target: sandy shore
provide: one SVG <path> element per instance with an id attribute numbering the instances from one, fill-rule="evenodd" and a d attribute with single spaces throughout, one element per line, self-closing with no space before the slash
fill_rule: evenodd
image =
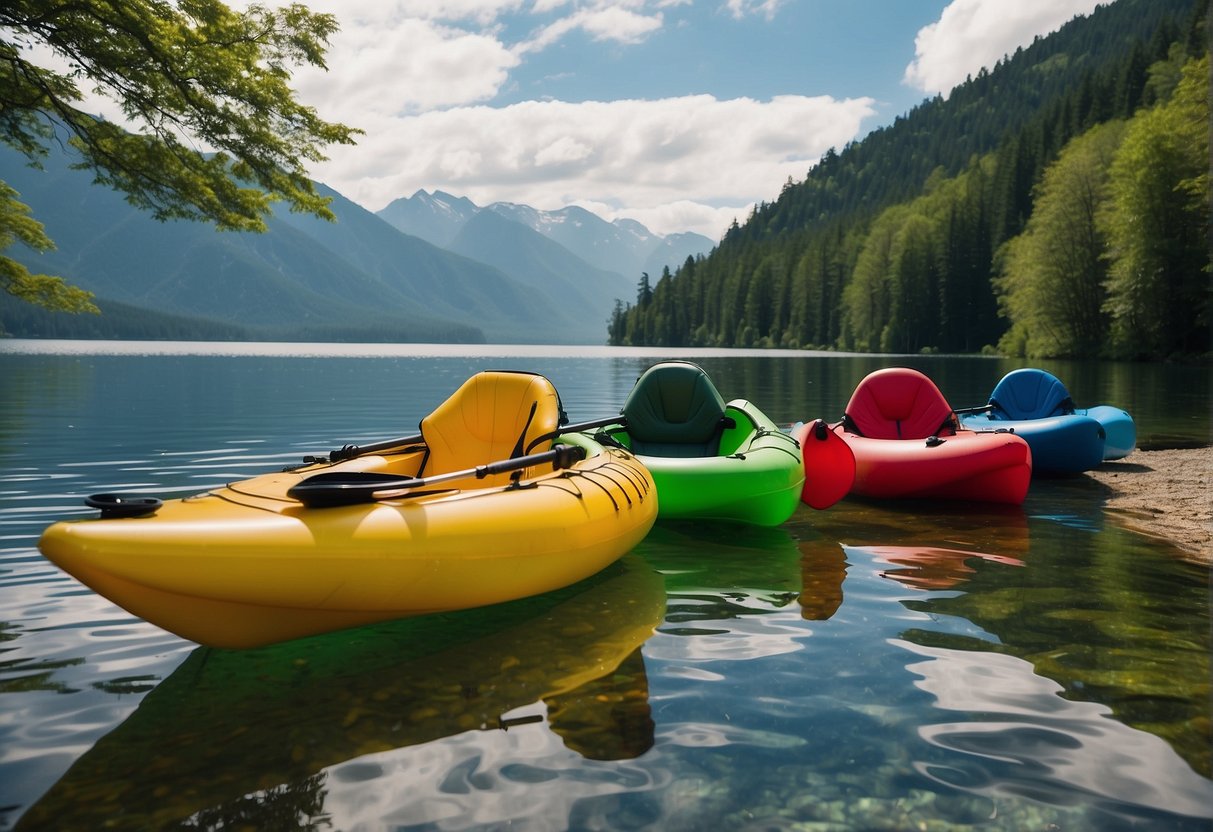
<path id="1" fill-rule="evenodd" d="M 1087 474 L 1107 491 L 1107 508 L 1127 527 L 1171 541 L 1189 558 L 1205 565 L 1213 565 L 1213 491 L 1210 486 L 1213 478 L 1213 446 L 1194 449 L 1135 451 L 1123 460 L 1107 462 Z"/>

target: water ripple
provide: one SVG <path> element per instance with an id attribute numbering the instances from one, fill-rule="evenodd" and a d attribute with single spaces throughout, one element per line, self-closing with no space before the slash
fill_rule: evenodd
<path id="1" fill-rule="evenodd" d="M 970 764 L 938 766 L 927 760 L 915 764 L 922 773 L 942 783 L 978 793 L 998 794 L 1009 791 L 1051 803 L 1063 803 L 1075 789 L 1115 802 L 1213 820 L 1213 783 L 1192 771 L 1161 738 L 1115 721 L 1106 705 L 1062 699 L 1060 685 L 1036 674 L 1030 664 L 1012 656 L 934 648 L 898 641 L 898 646 L 924 659 L 907 667 L 921 679 L 916 685 L 936 697 L 936 708 L 968 714 L 967 720 L 921 725 L 918 733 L 933 746 L 967 756 Z"/>

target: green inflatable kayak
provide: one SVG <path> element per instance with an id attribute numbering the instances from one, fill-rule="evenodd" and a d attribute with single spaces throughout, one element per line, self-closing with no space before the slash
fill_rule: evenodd
<path id="1" fill-rule="evenodd" d="M 682 519 L 728 520 L 775 527 L 789 519 L 800 501 L 805 472 L 800 445 L 751 402 L 739 398 L 726 403 L 703 369 L 687 361 L 664 361 L 649 368 L 640 377 L 623 406 L 621 419 L 600 429 L 594 438 L 627 448 L 649 469 L 657 488 L 659 520 Z"/>

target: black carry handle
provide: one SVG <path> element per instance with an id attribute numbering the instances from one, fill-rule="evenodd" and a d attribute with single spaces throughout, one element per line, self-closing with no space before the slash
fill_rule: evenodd
<path id="1" fill-rule="evenodd" d="M 987 405 L 961 408 L 954 408 L 953 411 L 956 414 L 963 414 L 980 413 L 992 411 L 996 405 L 992 404 L 985 404 Z"/>
<path id="2" fill-rule="evenodd" d="M 89 495 L 84 501 L 87 506 L 100 509 L 102 518 L 121 518 L 140 517 L 153 514 L 161 507 L 162 502 L 159 498 L 109 493 Z"/>
<path id="3" fill-rule="evenodd" d="M 367 472 L 326 472 L 307 477 L 288 490 L 287 495 L 310 508 L 320 508 L 353 505 L 404 496 L 407 491 L 448 481 L 470 477 L 481 479 L 491 475 L 517 470 L 550 462 L 555 469 L 568 468 L 586 457 L 586 450 L 580 446 L 562 445 L 545 452 L 493 462 L 467 469 L 427 477 L 405 478 L 392 475 Z"/>

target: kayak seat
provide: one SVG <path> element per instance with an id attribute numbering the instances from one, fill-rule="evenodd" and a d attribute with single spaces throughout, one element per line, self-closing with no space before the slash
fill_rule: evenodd
<path id="1" fill-rule="evenodd" d="M 445 401 L 421 421 L 420 430 L 428 451 L 418 476 L 429 476 L 472 468 L 491 462 L 549 450 L 558 429 L 561 409 L 557 392 L 549 380 L 538 374 L 508 371 L 483 371 L 469 378 Z M 509 473 L 484 478 L 483 485 L 494 485 L 496 480 L 509 481 Z"/>
<path id="2" fill-rule="evenodd" d="M 669 361 L 653 365 L 640 376 L 622 409 L 633 452 L 642 455 L 669 457 L 702 457 L 717 455 L 721 435 L 726 421 L 724 400 L 702 368 L 690 362 Z"/>
<path id="3" fill-rule="evenodd" d="M 1035 419 L 1074 413 L 1074 404 L 1064 384 L 1052 374 L 1040 369 L 1026 368 L 1012 371 L 1003 377 L 994 388 L 988 402 L 994 407 L 990 415 L 992 419 L 1012 420 Z"/>
<path id="4" fill-rule="evenodd" d="M 951 435 L 955 433 L 955 420 L 951 407 L 935 384 L 924 374 L 914 369 L 894 367 L 875 371 L 864 378 L 856 388 L 845 409 L 844 420 L 847 430 L 865 437 L 880 439 L 923 439 L 935 435 Z"/>

